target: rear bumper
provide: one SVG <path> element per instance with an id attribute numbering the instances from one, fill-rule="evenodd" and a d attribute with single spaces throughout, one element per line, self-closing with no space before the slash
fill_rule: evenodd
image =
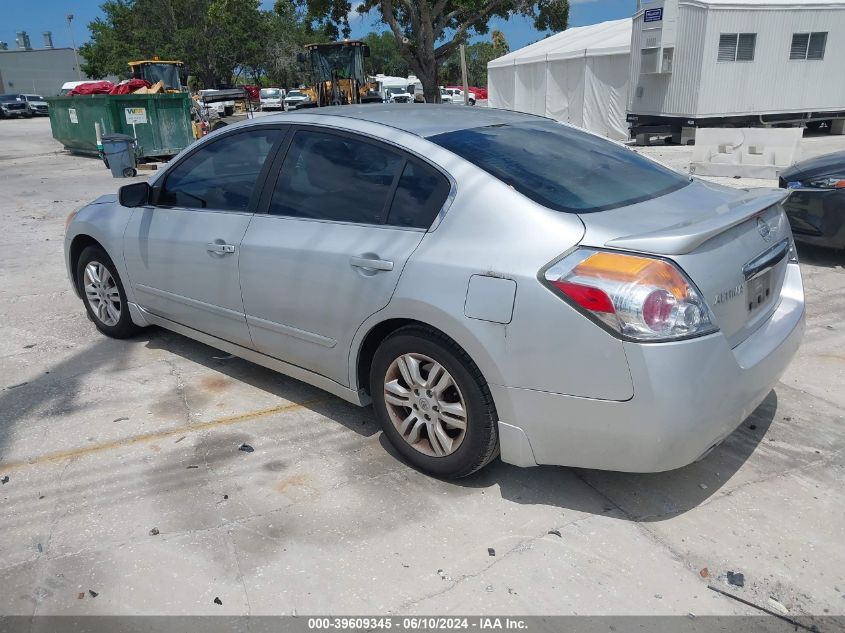
<path id="1" fill-rule="evenodd" d="M 789 264 L 780 304 L 770 319 L 733 350 L 723 335 L 717 334 L 679 342 L 647 345 L 624 343 L 634 385 L 634 396 L 626 402 L 583 398 L 533 390 L 490 385 L 501 419 L 503 460 L 525 466 L 535 463 L 635 472 L 658 472 L 679 468 L 695 461 L 730 434 L 768 396 L 799 347 L 804 329 L 804 296 L 798 265 Z"/>

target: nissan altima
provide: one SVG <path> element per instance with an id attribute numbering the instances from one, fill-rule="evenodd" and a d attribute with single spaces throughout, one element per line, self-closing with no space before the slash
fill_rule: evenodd
<path id="1" fill-rule="evenodd" d="M 106 335 L 122 339 L 149 325 L 161 326 L 319 387 L 359 406 L 371 403 L 389 441 L 413 466 L 438 477 L 465 477 L 496 458 L 520 466 L 551 464 L 650 473 L 677 468 L 699 459 L 734 430 L 768 395 L 799 346 L 804 326 L 804 294 L 781 189 L 739 190 L 701 181 L 669 169 L 627 147 L 553 120 L 495 109 L 366 105 L 324 108 L 252 120 L 212 134 L 190 146 L 147 182 L 129 184 L 70 215 L 64 251 L 71 281 L 95 326 Z"/>

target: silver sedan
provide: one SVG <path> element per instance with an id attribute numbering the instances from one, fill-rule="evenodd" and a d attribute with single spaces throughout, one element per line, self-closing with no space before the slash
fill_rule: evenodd
<path id="1" fill-rule="evenodd" d="M 698 459 L 729 435 L 772 389 L 799 346 L 804 324 L 803 288 L 789 226 L 782 209 L 783 191 L 729 189 L 679 174 L 627 148 L 570 126 L 538 117 L 497 110 L 367 105 L 330 108 L 263 118 L 228 127 L 193 144 L 148 182 L 131 184 L 82 208 L 70 217 L 64 246 L 69 275 L 94 324 L 105 334 L 122 339 L 149 325 L 164 327 L 317 386 L 358 405 L 372 404 L 388 439 L 409 463 L 437 477 L 466 477 L 495 458 L 521 466 L 552 464 L 640 472 L 675 469 Z"/>

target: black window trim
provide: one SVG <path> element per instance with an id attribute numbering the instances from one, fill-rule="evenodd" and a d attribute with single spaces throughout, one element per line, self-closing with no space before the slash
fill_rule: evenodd
<path id="1" fill-rule="evenodd" d="M 334 224 L 338 224 L 423 232 L 432 232 L 437 228 L 451 205 L 457 193 L 456 180 L 442 168 L 411 149 L 365 132 L 338 127 L 333 124 L 309 123 L 289 123 L 290 129 L 281 146 L 277 150 L 269 171 L 265 176 L 259 201 L 255 213 L 283 219 Z M 332 134 L 380 146 L 397 153 L 404 159 L 387 197 L 383 222 L 379 224 L 333 220 L 269 214 L 270 203 L 285 159 L 295 136 L 298 131 L 315 131 Z M 449 184 L 450 190 L 443 205 L 428 228 L 397 226 L 388 224 L 389 214 L 399 181 L 409 160 L 415 160 L 433 169 L 446 179 Z"/>
<path id="2" fill-rule="evenodd" d="M 197 144 L 175 162 L 169 165 L 167 169 L 155 182 L 152 187 L 151 202 L 149 206 L 164 209 L 175 209 L 208 213 L 224 213 L 246 215 L 257 213 L 261 198 L 261 194 L 265 187 L 269 171 L 279 151 L 284 147 L 289 138 L 291 125 L 286 123 L 249 125 L 231 130 L 226 130 Z M 162 190 L 173 171 L 200 151 L 209 145 L 239 134 L 268 129 L 274 129 L 283 132 L 270 150 L 258 175 L 254 189 L 250 197 L 247 210 L 243 211 L 235 211 L 223 209 L 176 206 L 159 204 L 159 198 Z"/>

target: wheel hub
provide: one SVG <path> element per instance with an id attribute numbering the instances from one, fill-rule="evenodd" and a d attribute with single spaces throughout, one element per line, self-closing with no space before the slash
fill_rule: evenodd
<path id="1" fill-rule="evenodd" d="M 96 261 L 90 261 L 84 269 L 84 287 L 85 297 L 95 317 L 104 325 L 113 326 L 119 322 L 121 314 L 121 301 L 119 291 L 115 279 L 104 265 Z"/>
<path id="2" fill-rule="evenodd" d="M 457 384 L 449 373 L 439 362 L 421 354 L 409 353 L 396 358 L 386 372 L 384 387 L 385 403 L 389 417 L 397 431 L 408 444 L 422 453 L 434 457 L 442 457 L 452 454 L 459 448 L 466 434 L 467 417 L 464 399 Z"/>

